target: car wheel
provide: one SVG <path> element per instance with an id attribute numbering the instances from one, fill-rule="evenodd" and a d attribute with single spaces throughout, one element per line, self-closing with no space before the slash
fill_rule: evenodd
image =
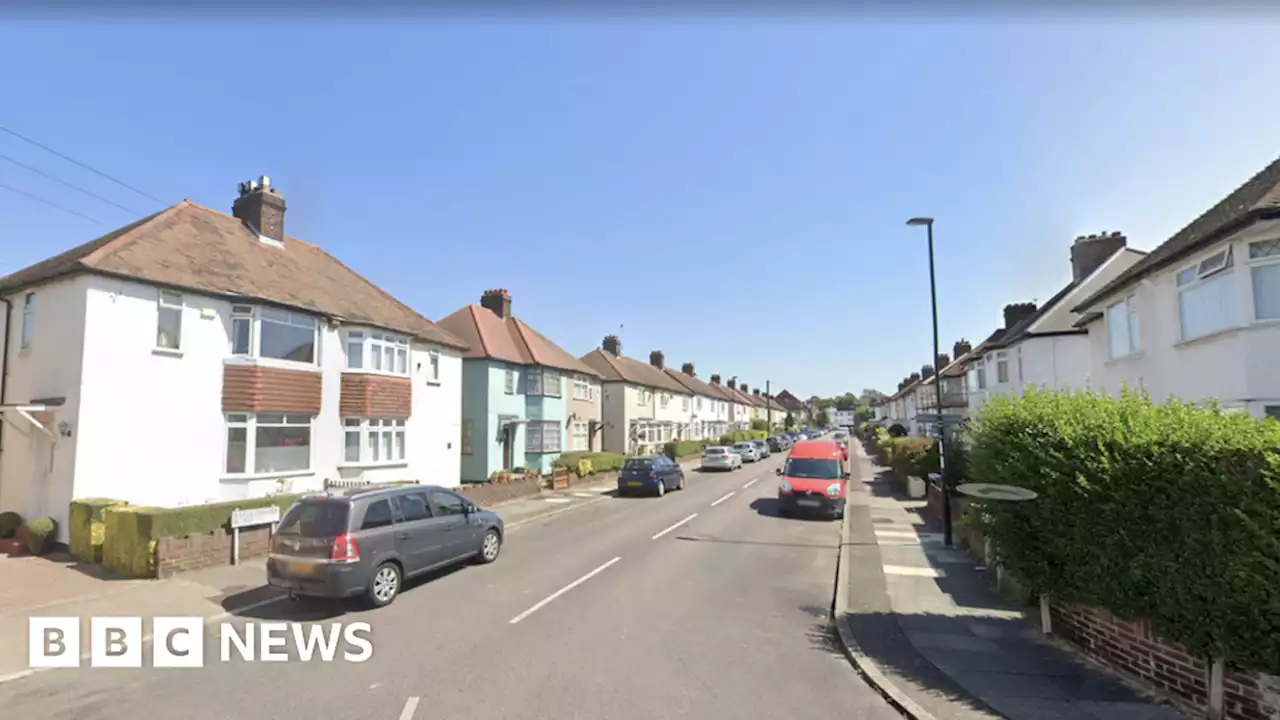
<path id="1" fill-rule="evenodd" d="M 501 549 L 502 541 L 500 533 L 495 529 L 491 528 L 485 533 L 477 559 L 480 564 L 488 564 L 494 562 L 498 557 Z"/>
<path id="2" fill-rule="evenodd" d="M 678 480 L 676 488 L 678 490 L 683 490 L 685 486 L 685 478 L 683 473 L 681 473 Z"/>
<path id="3" fill-rule="evenodd" d="M 384 607 L 392 603 L 398 595 L 401 588 L 402 574 L 398 566 L 390 562 L 385 562 L 375 570 L 367 591 L 367 598 L 372 607 Z"/>
<path id="4" fill-rule="evenodd" d="M 660 498 L 664 496 L 666 490 L 665 483 L 662 479 L 659 479 L 656 490 L 656 496 Z"/>

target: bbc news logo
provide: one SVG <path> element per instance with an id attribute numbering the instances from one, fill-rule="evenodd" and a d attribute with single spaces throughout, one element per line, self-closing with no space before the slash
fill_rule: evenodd
<path id="1" fill-rule="evenodd" d="M 150 636 L 144 634 L 143 617 L 90 617 L 87 654 L 81 648 L 81 619 L 77 617 L 30 617 L 28 625 L 29 667 L 34 668 L 55 668 L 78 667 L 86 656 L 90 667 L 143 668 L 143 647 L 150 641 L 151 666 L 168 668 L 205 667 L 206 621 L 201 617 L 153 617 Z M 299 623 L 269 622 L 251 622 L 240 627 L 224 622 L 217 626 L 219 662 L 227 663 L 237 657 L 245 662 L 291 662 L 295 657 L 301 662 L 364 662 L 372 657 L 371 626 L 365 622 L 303 625 Z"/>

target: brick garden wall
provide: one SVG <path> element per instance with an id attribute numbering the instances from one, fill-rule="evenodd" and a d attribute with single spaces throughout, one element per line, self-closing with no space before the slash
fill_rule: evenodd
<path id="1" fill-rule="evenodd" d="M 465 484 L 458 489 L 459 493 L 481 507 L 485 507 L 508 501 L 538 494 L 541 490 L 541 480 L 537 478 L 524 478 L 506 483 L 483 483 Z"/>
<path id="2" fill-rule="evenodd" d="M 229 565 L 232 560 L 233 535 L 222 527 L 211 532 L 179 538 L 171 537 L 161 538 L 156 544 L 156 560 L 157 576 L 161 578 L 169 577 L 176 573 L 216 566 Z M 270 527 L 264 526 L 260 528 L 242 529 L 240 533 L 240 555 L 242 559 L 267 554 L 269 547 Z"/>
<path id="3" fill-rule="evenodd" d="M 1207 665 L 1205 661 L 1190 656 L 1178 644 L 1156 637 L 1147 622 L 1123 620 L 1102 609 L 1055 602 L 1050 606 L 1054 634 L 1067 639 L 1110 668 L 1143 682 L 1198 708 L 1207 707 Z M 1239 673 L 1227 668 L 1224 679 L 1224 719 L 1229 720 L 1280 720 L 1280 684 L 1274 679 L 1254 673 Z"/>

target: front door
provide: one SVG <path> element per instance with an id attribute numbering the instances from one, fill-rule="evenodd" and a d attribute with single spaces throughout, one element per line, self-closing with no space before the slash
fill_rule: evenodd
<path id="1" fill-rule="evenodd" d="M 509 472 L 513 466 L 513 440 L 515 425 L 509 424 L 504 426 L 502 433 L 502 469 Z"/>

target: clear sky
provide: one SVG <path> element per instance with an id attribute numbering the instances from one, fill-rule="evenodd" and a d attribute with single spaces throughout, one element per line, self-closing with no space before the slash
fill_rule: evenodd
<path id="1" fill-rule="evenodd" d="M 942 341 L 980 340 L 997 327 L 1005 303 L 1047 299 L 1070 278 L 1069 245 L 1076 235 L 1121 229 L 1139 249 L 1152 249 L 1280 153 L 1275 86 L 1274 22 L 1249 20 L 1016 23 L 995 18 L 929 24 L 927 17 L 699 20 L 650 16 L 641 19 L 526 21 L 408 18 L 362 23 L 228 25 L 195 18 L 149 23 L 136 16 L 111 24 L 10 25 L 0 31 L 0 123 L 172 204 L 184 198 L 229 212 L 237 182 L 267 174 L 288 200 L 287 232 L 322 246 L 433 320 L 499 286 L 511 289 L 515 313 L 577 356 L 620 328 L 624 354 L 643 359 L 661 348 L 669 361 L 803 395 L 894 389 L 898 380 L 930 359 L 929 276 L 923 229 L 903 226 L 913 214 L 935 216 Z M 99 225 L 0 188 L 0 272 L 14 271 L 163 206 L 0 132 L 0 153 L 128 207 L 129 213 L 0 159 L 0 182 L 93 217 Z"/>

